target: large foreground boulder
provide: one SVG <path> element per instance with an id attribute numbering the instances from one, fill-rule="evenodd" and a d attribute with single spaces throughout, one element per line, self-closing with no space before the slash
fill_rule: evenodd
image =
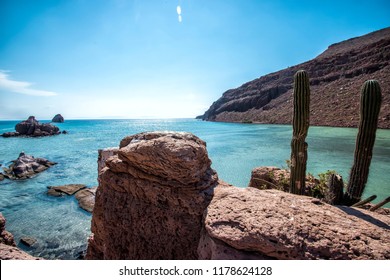
<path id="1" fill-rule="evenodd" d="M 34 116 L 30 116 L 28 119 L 17 124 L 16 124 L 15 128 L 16 132 L 11 132 L 3 133 L 2 136 L 5 137 L 14 137 L 21 136 L 36 137 L 56 135 L 61 133 L 59 128 L 56 126 L 49 123 L 41 123 L 36 120 Z"/>
<path id="2" fill-rule="evenodd" d="M 194 135 L 187 133 L 160 132 L 138 134 L 124 138 L 120 144 L 119 150 L 105 161 L 106 166 L 99 173 L 99 186 L 97 190 L 92 222 L 92 235 L 89 241 L 86 259 L 198 259 L 197 248 L 202 228 L 202 216 L 212 197 L 213 191 L 218 181 L 215 171 L 211 169 L 205 143 Z"/>
<path id="3" fill-rule="evenodd" d="M 364 259 L 390 259 L 390 216 L 378 214 L 360 209 L 343 206 L 337 207 L 326 204 L 315 198 L 295 195 L 276 190 L 260 190 L 253 188 L 240 189 L 232 186 L 220 186 L 215 189 L 214 197 L 205 214 L 205 228 L 198 248 L 199 258 L 204 259 Z"/>
<path id="4" fill-rule="evenodd" d="M 4 177 L 14 180 L 30 178 L 56 164 L 55 162 L 52 162 L 44 158 L 35 158 L 31 155 L 27 155 L 22 151 L 17 159 L 13 161 L 9 168 L 4 168 Z"/>

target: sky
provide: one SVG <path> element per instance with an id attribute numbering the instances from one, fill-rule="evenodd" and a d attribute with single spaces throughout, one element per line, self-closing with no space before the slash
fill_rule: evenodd
<path id="1" fill-rule="evenodd" d="M 247 0 L 7 0 L 0 0 L 0 120 L 14 119 L 21 120 L 33 114 L 39 120 L 51 118 L 59 112 L 67 119 L 128 118 L 191 118 L 201 114 L 227 90 L 259 77 L 314 58 L 322 52 L 331 44 L 390 26 L 390 0 L 353 1 Z"/>

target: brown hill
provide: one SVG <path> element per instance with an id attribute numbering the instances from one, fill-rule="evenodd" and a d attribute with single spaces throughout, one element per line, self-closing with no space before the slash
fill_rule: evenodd
<path id="1" fill-rule="evenodd" d="M 359 108 L 360 88 L 366 80 L 375 79 L 379 81 L 382 89 L 382 105 L 378 124 L 380 128 L 390 128 L 390 27 L 362 36 L 351 39 L 329 46 L 327 50 L 312 60 L 264 76 L 244 84 L 238 88 L 226 91 L 218 100 L 214 102 L 204 115 L 197 117 L 204 120 L 234 122 L 252 122 L 282 124 L 290 124 L 292 119 L 292 100 L 293 78 L 296 71 L 303 69 L 309 73 L 311 84 L 311 125 L 330 126 L 357 127 L 359 119 Z"/>

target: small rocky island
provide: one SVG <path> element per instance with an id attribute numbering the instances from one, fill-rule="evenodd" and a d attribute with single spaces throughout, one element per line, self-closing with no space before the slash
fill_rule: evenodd
<path id="1" fill-rule="evenodd" d="M 13 180 L 17 180 L 28 179 L 41 172 L 56 164 L 55 162 L 52 162 L 44 158 L 35 158 L 30 155 L 26 155 L 23 151 L 15 161 L 8 167 L 10 168 L 4 168 L 4 174 L 0 174 L 4 177 Z"/>
<path id="2" fill-rule="evenodd" d="M 28 137 L 37 137 L 57 135 L 61 133 L 60 129 L 56 126 L 49 123 L 40 123 L 40 122 L 36 120 L 34 116 L 30 116 L 28 119 L 17 124 L 16 124 L 15 128 L 16 132 L 7 132 L 2 134 L 3 137 L 17 137 L 21 136 Z"/>
<path id="3" fill-rule="evenodd" d="M 57 114 L 53 117 L 52 122 L 59 123 L 63 123 L 64 121 L 64 119 L 62 115 L 61 114 Z"/>

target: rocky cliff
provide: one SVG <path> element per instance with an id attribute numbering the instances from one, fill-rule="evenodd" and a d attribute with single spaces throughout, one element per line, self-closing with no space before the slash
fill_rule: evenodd
<path id="1" fill-rule="evenodd" d="M 210 121 L 243 122 L 253 122 L 279 124 L 290 124 L 292 119 L 292 101 L 293 79 L 295 72 L 301 69 L 306 70 L 309 74 L 311 86 L 311 98 L 310 119 L 311 125 L 357 127 L 359 119 L 359 108 L 360 88 L 367 79 L 377 79 L 381 85 L 383 100 L 378 124 L 380 128 L 390 128 L 390 27 L 366 35 L 331 45 L 326 51 L 312 60 L 264 76 L 244 84 L 238 88 L 226 91 L 202 116 L 196 117 Z"/>

